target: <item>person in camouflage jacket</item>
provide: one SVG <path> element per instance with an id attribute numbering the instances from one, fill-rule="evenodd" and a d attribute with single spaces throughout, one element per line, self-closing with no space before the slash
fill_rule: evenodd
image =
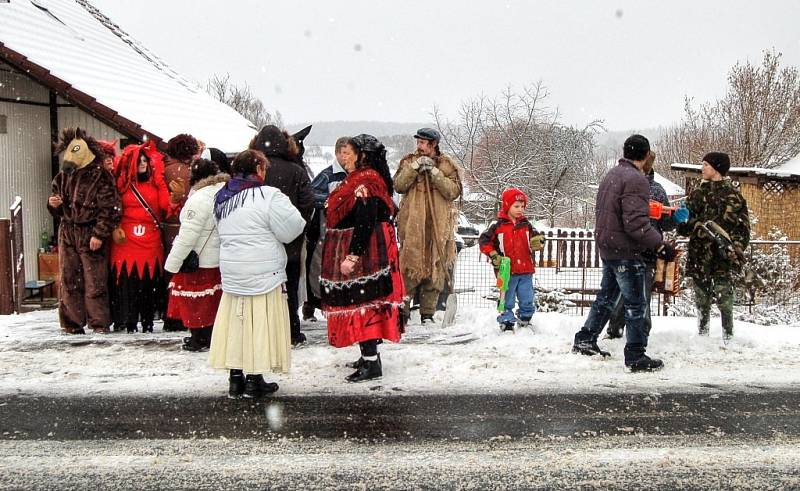
<path id="1" fill-rule="evenodd" d="M 686 273 L 694 282 L 695 300 L 698 312 L 698 327 L 700 335 L 708 335 L 711 303 L 715 300 L 721 312 L 723 336 L 726 340 L 733 336 L 733 313 L 734 291 L 732 275 L 742 269 L 743 252 L 749 243 L 750 235 L 749 215 L 746 200 L 726 175 L 730 167 L 729 155 L 718 152 L 710 152 L 703 158 L 702 181 L 700 186 L 689 195 L 686 202 L 691 214 L 689 221 L 678 226 L 678 233 L 689 237 Z M 719 244 L 730 244 L 726 249 Z"/>

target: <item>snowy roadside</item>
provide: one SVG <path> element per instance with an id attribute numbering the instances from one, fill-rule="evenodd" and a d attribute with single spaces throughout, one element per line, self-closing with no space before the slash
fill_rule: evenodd
<path id="1" fill-rule="evenodd" d="M 402 344 L 383 344 L 384 379 L 367 384 L 347 384 L 342 378 L 350 372 L 343 364 L 358 357 L 356 348 L 338 350 L 326 345 L 324 323 L 306 325 L 310 345 L 293 351 L 292 373 L 266 377 L 280 382 L 282 395 L 358 394 L 387 395 L 453 393 L 564 392 L 685 392 L 722 390 L 752 391 L 799 388 L 800 328 L 787 326 L 765 326 L 736 322 L 736 337 L 727 347 L 722 344 L 718 319 L 712 320 L 712 337 L 697 337 L 694 318 L 655 317 L 649 353 L 666 361 L 664 370 L 650 374 L 630 374 L 622 366 L 623 340 L 599 342 L 613 354 L 609 361 L 569 354 L 572 338 L 584 318 L 549 313 L 535 314 L 534 331 L 526 330 L 512 334 L 498 332 L 491 309 L 462 308 L 455 325 L 446 329 L 411 324 Z M 77 397 L 87 395 L 158 395 L 171 394 L 209 396 L 221 395 L 227 390 L 227 374 L 208 368 L 205 354 L 181 352 L 179 343 L 185 333 L 123 334 L 68 336 L 60 334 L 56 311 L 43 311 L 0 317 L 0 396 L 27 395 Z"/>

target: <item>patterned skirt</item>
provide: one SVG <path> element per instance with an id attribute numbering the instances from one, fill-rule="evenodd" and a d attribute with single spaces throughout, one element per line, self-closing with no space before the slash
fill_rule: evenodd
<path id="1" fill-rule="evenodd" d="M 180 319 L 185 327 L 192 329 L 213 326 L 222 294 L 220 273 L 219 268 L 201 268 L 194 272 L 188 273 L 179 272 L 173 275 L 168 286 L 169 294 L 167 312 L 167 317 L 173 319 Z"/>
<path id="2" fill-rule="evenodd" d="M 405 292 L 402 276 L 399 269 L 399 256 L 394 226 L 385 222 L 379 222 L 371 236 L 367 250 L 361 257 L 352 274 L 345 277 L 340 270 L 340 265 L 348 253 L 354 229 L 327 229 L 325 238 L 320 286 L 323 308 L 327 318 L 329 343 L 335 347 L 345 347 L 360 342 L 375 339 L 384 339 L 398 343 L 404 330 L 402 309 Z"/>

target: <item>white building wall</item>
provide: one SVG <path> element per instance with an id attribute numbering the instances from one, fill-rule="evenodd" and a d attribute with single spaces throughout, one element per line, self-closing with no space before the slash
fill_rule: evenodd
<path id="1" fill-rule="evenodd" d="M 49 107 L 0 101 L 0 114 L 7 117 L 7 133 L 0 135 L 0 217 L 9 218 L 9 207 L 17 195 L 23 198 L 23 226 L 25 246 L 25 269 L 26 279 L 36 279 L 38 266 L 37 252 L 40 245 L 40 236 L 44 230 L 52 235 L 53 227 L 52 219 L 46 208 L 46 201 L 50 191 L 51 171 L 49 113 Z M 6 66 L 0 65 L 0 97 L 24 101 L 48 102 L 48 91 L 25 76 L 14 73 Z"/>
<path id="2" fill-rule="evenodd" d="M 52 177 L 51 158 L 50 107 L 0 101 L 0 115 L 7 116 L 7 134 L 0 134 L 0 217 L 9 218 L 9 207 L 17 195 L 23 198 L 23 220 L 25 247 L 25 267 L 27 279 L 38 279 L 38 264 L 37 255 L 43 231 L 53 235 L 53 220 L 46 208 L 46 201 L 50 194 Z M 49 103 L 49 90 L 23 75 L 15 72 L 8 66 L 0 63 L 0 98 Z M 90 136 L 100 139 L 111 140 L 123 138 L 121 134 L 78 108 L 72 107 L 58 107 L 59 130 L 76 126 L 86 129 Z M 59 98 L 58 103 L 66 103 Z"/>
<path id="3" fill-rule="evenodd" d="M 87 131 L 88 134 L 96 139 L 112 141 L 116 139 L 118 141 L 117 148 L 119 153 L 119 140 L 125 136 L 78 108 L 74 107 L 58 107 L 58 124 L 60 130 L 73 127 L 79 127 Z M 59 103 L 65 103 L 59 97 Z"/>

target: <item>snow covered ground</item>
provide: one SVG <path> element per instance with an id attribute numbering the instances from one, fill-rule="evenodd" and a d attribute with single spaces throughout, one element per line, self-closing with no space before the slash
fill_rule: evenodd
<path id="1" fill-rule="evenodd" d="M 324 322 L 305 324 L 310 344 L 294 351 L 292 373 L 267 377 L 279 381 L 283 395 L 314 395 L 335 393 L 374 394 L 548 392 L 651 392 L 729 390 L 753 390 L 800 387 L 797 368 L 800 357 L 800 328 L 785 326 L 760 326 L 737 322 L 735 339 L 726 346 L 722 344 L 718 318 L 712 325 L 712 337 L 697 337 L 694 318 L 655 317 L 649 353 L 665 360 L 666 368 L 651 374 L 632 374 L 625 371 L 622 363 L 623 340 L 599 342 L 613 353 L 611 359 L 603 360 L 569 353 L 574 333 L 581 325 L 584 318 L 550 313 L 534 316 L 534 329 L 511 333 L 499 333 L 492 309 L 467 307 L 461 309 L 455 325 L 446 329 L 415 325 L 414 318 L 402 343 L 382 345 L 384 379 L 364 384 L 347 384 L 342 380 L 350 371 L 343 364 L 358 357 L 357 348 L 335 349 L 326 344 Z M 184 333 L 124 334 L 69 336 L 60 334 L 56 311 L 43 311 L 0 317 L 0 395 L 44 395 L 59 396 L 151 394 L 222 395 L 227 389 L 227 374 L 206 367 L 207 353 L 186 353 L 179 348 Z"/>

